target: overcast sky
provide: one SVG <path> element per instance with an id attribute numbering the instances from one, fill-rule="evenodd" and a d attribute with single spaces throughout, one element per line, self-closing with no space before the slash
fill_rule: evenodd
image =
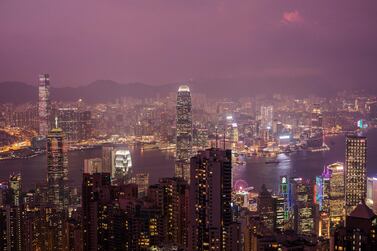
<path id="1" fill-rule="evenodd" d="M 192 79 L 240 79 L 261 84 L 272 79 L 296 81 L 303 85 L 314 82 L 308 80 L 324 81 L 337 86 L 368 86 L 377 85 L 377 0 L 299 0 L 295 1 L 271 0 L 77 0 L 30 0 L 24 1 L 0 0 L 0 81 L 14 80 L 35 83 L 40 72 L 49 72 L 54 85 L 61 86 L 83 85 L 98 79 L 109 79 L 123 83 L 138 81 L 155 85 Z"/>

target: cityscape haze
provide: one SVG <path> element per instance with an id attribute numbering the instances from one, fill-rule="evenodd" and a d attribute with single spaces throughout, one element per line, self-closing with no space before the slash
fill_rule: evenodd
<path id="1" fill-rule="evenodd" d="M 166 0 L 144 1 L 53 1 L 36 0 L 27 2 L 7 1 L 0 3 L 0 182 L 0 250 L 59 250 L 66 251 L 97 250 L 248 251 L 271 250 L 377 250 L 377 77 L 375 69 L 377 64 L 376 1 L 243 1 L 239 0 L 179 1 Z"/>

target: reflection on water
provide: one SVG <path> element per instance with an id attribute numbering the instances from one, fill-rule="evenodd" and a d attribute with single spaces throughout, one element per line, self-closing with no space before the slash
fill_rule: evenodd
<path id="1" fill-rule="evenodd" d="M 286 175 L 290 177 L 297 176 L 305 178 L 313 178 L 321 173 L 324 166 L 339 161 L 344 162 L 344 136 L 340 135 L 326 140 L 331 143 L 331 151 L 314 153 L 306 152 L 300 152 L 289 154 L 281 154 L 277 157 L 278 163 L 270 163 L 266 164 L 264 159 L 258 158 L 252 160 L 248 160 L 245 165 L 234 165 L 233 181 L 244 180 L 250 186 L 252 186 L 259 190 L 262 184 L 266 184 L 268 188 L 278 191 L 279 176 Z M 174 159 L 172 153 L 164 152 L 157 150 L 147 150 L 141 151 L 140 148 L 133 148 L 131 152 L 135 172 L 149 172 L 151 184 L 156 183 L 160 177 L 170 177 L 174 175 Z M 17 172 L 21 173 L 25 190 L 32 188 L 34 184 L 44 182 L 46 178 L 46 156 L 42 155 L 31 159 L 24 159 L 0 161 L 0 180 L 6 180 L 11 173 Z M 83 163 L 85 158 L 95 158 L 101 156 L 101 149 L 90 149 L 92 150 L 69 152 L 69 177 L 73 184 L 79 187 L 81 186 Z M 368 160 L 367 165 L 368 171 L 368 175 L 377 175 L 377 149 L 377 130 L 372 130 L 367 133 L 368 141 Z"/>
<path id="2" fill-rule="evenodd" d="M 291 160 L 289 156 L 288 156 L 284 153 L 280 154 L 277 157 L 278 162 L 279 162 L 277 166 L 278 169 L 288 169 L 292 167 L 291 164 Z"/>

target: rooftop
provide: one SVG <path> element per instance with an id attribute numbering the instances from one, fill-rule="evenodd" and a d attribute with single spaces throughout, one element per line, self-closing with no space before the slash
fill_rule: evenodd
<path id="1" fill-rule="evenodd" d="M 366 219 L 370 219 L 376 216 L 372 210 L 366 205 L 364 201 L 362 203 L 358 204 L 356 208 L 351 212 L 350 216 L 353 217 Z"/>
<path id="2" fill-rule="evenodd" d="M 190 90 L 189 86 L 185 85 L 180 85 L 182 86 L 179 86 L 178 92 L 190 92 Z"/>

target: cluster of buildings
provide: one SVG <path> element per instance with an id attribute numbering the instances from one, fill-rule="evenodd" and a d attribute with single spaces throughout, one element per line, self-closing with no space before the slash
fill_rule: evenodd
<path id="1" fill-rule="evenodd" d="M 161 177 L 156 184 L 149 184 L 149 173 L 133 173 L 131 151 L 122 145 L 102 144 L 102 157 L 84 160 L 81 189 L 72 187 L 68 178 L 68 149 L 70 145 L 92 135 L 92 114 L 80 108 L 62 108 L 52 111 L 49 96 L 49 76 L 45 74 L 39 77 L 38 131 L 40 139 L 38 143 L 45 142 L 47 161 L 47 173 L 46 182 L 25 193 L 22 189 L 22 179 L 19 174 L 11 175 L 8 182 L 0 183 L 0 250 L 223 250 L 372 250 L 377 244 L 376 232 L 377 228 L 377 181 L 367 178 L 367 138 L 359 134 L 349 134 L 346 138 L 345 161 L 326 166 L 322 174 L 312 179 L 282 176 L 280 180 L 279 191 L 274 193 L 265 186 L 255 195 L 241 187 L 234 187 L 232 171 L 236 154 L 257 154 L 258 149 L 269 152 L 288 146 L 300 139 L 312 148 L 323 147 L 322 136 L 328 128 L 324 124 L 324 114 L 317 102 L 309 104 L 297 102 L 293 105 L 306 107 L 305 123 L 289 112 L 288 108 L 291 104 L 275 96 L 283 104 L 277 109 L 272 105 L 261 104 L 255 118 L 244 113 L 252 108 L 248 101 L 240 109 L 231 101 L 216 104 L 216 113 L 203 106 L 200 112 L 196 111 L 189 87 L 185 85 L 179 87 L 175 102 L 175 124 L 173 140 L 169 127 L 165 123 L 171 123 L 169 108 L 163 113 L 141 106 L 142 114 L 137 116 L 137 127 L 128 125 L 135 135 L 152 136 L 162 141 L 175 141 L 175 177 Z M 358 99 L 355 105 L 345 103 L 343 108 L 353 112 L 362 109 L 361 102 L 373 104 L 368 101 Z M 256 206 L 250 206 L 251 196 Z M 154 121 L 155 115 L 161 118 Z"/>

